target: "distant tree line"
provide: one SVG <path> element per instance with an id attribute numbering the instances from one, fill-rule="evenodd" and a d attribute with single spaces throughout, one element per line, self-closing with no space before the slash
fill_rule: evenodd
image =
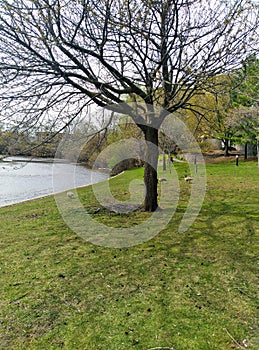
<path id="1" fill-rule="evenodd" d="M 58 134 L 53 138 L 54 133 L 45 131 L 28 132 L 22 132 L 18 130 L 6 130 L 0 127 L 0 155 L 10 156 L 19 155 L 26 156 L 43 157 L 47 157 L 54 158 L 57 148 L 63 134 Z"/>

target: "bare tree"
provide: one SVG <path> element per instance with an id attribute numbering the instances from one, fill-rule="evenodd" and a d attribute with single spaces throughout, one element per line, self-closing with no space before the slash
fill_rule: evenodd
<path id="1" fill-rule="evenodd" d="M 129 105 L 127 112 L 142 130 L 146 141 L 158 145 L 158 130 L 167 113 L 154 113 L 154 109 L 159 105 L 170 114 L 182 108 L 196 109 L 189 101 L 197 92 L 209 86 L 211 77 L 236 68 L 245 57 L 254 50 L 257 36 L 255 32 L 258 27 L 258 5 L 251 0 L 224 1 L 192 0 L 17 0 L 0 0 L 1 11 L 0 18 L 0 89 L 2 118 L 15 118 L 16 123 L 30 125 L 54 115 L 56 125 L 68 123 L 80 114 L 87 114 L 87 108 L 91 102 L 103 107 L 123 103 L 127 94 L 134 101 L 143 103 L 146 109 L 139 114 Z M 146 211 L 154 211 L 157 207 L 157 164 L 158 154 L 150 151 L 148 146 L 144 179 L 147 190 L 144 206 Z"/>

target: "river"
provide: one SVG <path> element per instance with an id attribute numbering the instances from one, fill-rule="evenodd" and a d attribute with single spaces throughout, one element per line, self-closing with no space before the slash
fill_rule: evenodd
<path id="1" fill-rule="evenodd" d="M 74 188 L 89 185 L 107 179 L 108 175 L 104 173 L 91 170 L 83 166 L 69 163 L 56 162 L 54 163 L 50 160 L 36 158 L 38 159 L 33 159 L 22 157 L 9 157 L 0 162 L 0 207 L 30 199 L 44 196 Z"/>

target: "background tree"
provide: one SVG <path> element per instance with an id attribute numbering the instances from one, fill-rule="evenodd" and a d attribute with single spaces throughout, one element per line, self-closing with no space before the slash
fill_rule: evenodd
<path id="1" fill-rule="evenodd" d="M 168 136 L 161 130 L 159 134 L 159 145 L 163 153 L 163 170 L 166 170 L 166 163 L 170 156 L 170 160 L 172 159 L 173 155 L 176 155 L 178 150 L 176 142 L 170 137 Z M 167 154 L 167 158 L 166 160 L 166 156 Z"/>
<path id="2" fill-rule="evenodd" d="M 253 41 L 257 42 L 258 18 L 258 4 L 248 0 L 229 1 L 157 0 L 140 1 L 134 0 L 0 0 L 1 11 L 0 18 L 0 82 L 1 110 L 4 118 L 15 118 L 18 123 L 34 124 L 44 119 L 56 125 L 66 125 L 80 114 L 87 115 L 89 103 L 94 103 L 102 107 L 123 103 L 125 94 L 130 95 L 133 101 L 142 101 L 142 109 L 128 106 L 127 112 L 144 133 L 145 140 L 158 145 L 158 130 L 167 113 L 154 113 L 155 107 L 159 106 L 171 113 L 183 108 L 196 108 L 189 100 L 201 89 L 211 88 L 210 83 L 211 77 L 238 67 L 245 55 L 254 51 Z M 144 181 L 147 189 L 144 205 L 145 210 L 152 211 L 157 208 L 157 166 L 158 154 L 153 152 L 147 147 Z"/>
<path id="3" fill-rule="evenodd" d="M 24 150 L 28 149 L 29 145 L 30 145 L 30 141 L 27 134 L 18 130 L 4 130 L 6 131 L 2 132 L 1 139 L 1 143 L 2 149 L 1 153 L 4 155 L 30 155 Z"/>
<path id="4" fill-rule="evenodd" d="M 217 139 L 221 141 L 224 149 L 224 155 L 228 157 L 230 147 L 234 137 L 236 129 L 237 121 L 236 122 L 237 115 L 232 113 L 233 106 L 232 105 L 230 93 L 231 86 L 229 77 L 225 75 L 223 76 L 215 77 L 216 81 L 220 81 L 220 85 L 215 83 L 214 91 L 201 91 L 199 95 L 194 96 L 190 101 L 196 106 L 195 110 L 185 113 L 186 123 L 190 126 L 193 132 L 199 140 L 205 140 L 209 138 Z"/>
<path id="5" fill-rule="evenodd" d="M 256 54 L 252 54 L 246 58 L 246 59 L 243 63 L 241 68 L 234 71 L 232 79 L 234 88 L 231 92 L 231 98 L 235 107 L 243 106 L 246 107 L 253 107 L 259 103 L 259 60 L 256 56 Z"/>
<path id="6" fill-rule="evenodd" d="M 200 95 L 194 96 L 191 100 L 196 106 L 201 105 L 194 111 L 185 115 L 188 124 L 196 134 L 198 138 L 210 137 L 220 139 L 224 145 L 225 153 L 226 157 L 229 153 L 229 147 L 232 143 L 245 145 L 245 151 L 247 151 L 247 143 L 255 144 L 258 131 L 258 112 L 259 90 L 259 61 L 254 54 L 245 60 L 240 68 L 234 70 L 228 75 L 222 75 L 212 78 L 222 82 L 217 89 L 216 84 L 213 92 L 201 91 Z"/>
<path id="7" fill-rule="evenodd" d="M 256 144 L 259 131 L 258 129 L 259 125 L 259 59 L 257 59 L 256 55 L 250 55 L 244 62 L 242 68 L 234 72 L 233 80 L 235 87 L 231 93 L 231 98 L 237 117 L 237 135 L 239 139 L 239 142 L 245 145 L 245 158 L 247 158 L 247 147 L 248 143 L 252 144 Z"/>
<path id="8" fill-rule="evenodd" d="M 244 158 L 247 159 L 248 155 L 248 144 L 252 145 L 256 145 L 257 141 L 258 132 L 259 124 L 259 110 L 257 104 L 256 106 L 248 107 L 239 106 L 239 107 L 234 109 L 232 113 L 233 113 L 233 122 L 235 130 L 235 139 L 237 144 L 245 145 L 245 151 Z"/>

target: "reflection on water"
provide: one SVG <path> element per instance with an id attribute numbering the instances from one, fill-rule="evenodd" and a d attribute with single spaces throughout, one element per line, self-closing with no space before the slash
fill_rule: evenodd
<path id="1" fill-rule="evenodd" d="M 101 181 L 107 178 L 107 174 L 93 171 L 79 165 L 57 163 L 53 164 L 43 159 L 38 159 L 31 161 L 27 158 L 15 157 L 10 157 L 0 162 L 0 206 L 4 206 L 12 203 L 16 203 L 24 200 L 38 197 L 73 188 L 87 185 Z"/>

